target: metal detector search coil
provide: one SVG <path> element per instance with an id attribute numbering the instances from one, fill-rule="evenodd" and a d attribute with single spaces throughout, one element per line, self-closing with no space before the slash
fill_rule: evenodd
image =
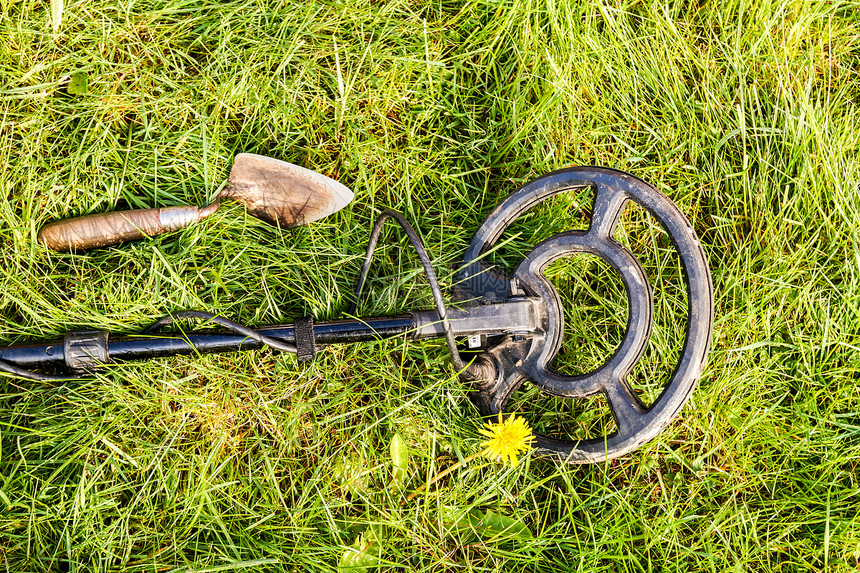
<path id="1" fill-rule="evenodd" d="M 90 372 L 106 363 L 202 352 L 228 352 L 266 347 L 297 354 L 301 360 L 311 360 L 319 348 L 331 344 L 383 339 L 404 335 L 411 340 L 445 338 L 455 367 L 473 390 L 469 395 L 483 415 L 496 416 L 503 412 L 513 392 L 528 379 L 547 394 L 572 399 L 604 394 L 618 428 L 614 434 L 588 440 L 566 441 L 535 434 L 536 454 L 568 463 L 593 463 L 621 456 L 655 437 L 678 413 L 692 393 L 702 373 L 711 341 L 714 317 L 714 293 L 705 254 L 693 228 L 675 204 L 653 187 L 628 173 L 601 167 L 575 167 L 550 173 L 523 186 L 497 206 L 472 239 L 458 273 L 452 308 L 446 306 L 429 258 L 417 234 L 399 212 L 384 211 L 373 230 L 354 299 L 358 302 L 383 222 L 391 217 L 401 225 L 417 251 L 431 286 L 436 308 L 393 317 L 362 317 L 315 323 L 309 318 L 297 319 L 295 324 L 254 329 L 209 313 L 194 311 L 177 312 L 155 323 L 141 335 L 112 340 L 106 332 L 69 333 L 64 341 L 30 343 L 0 350 L 0 371 L 32 379 L 65 380 L 71 376 L 41 374 L 35 370 Z M 643 405 L 625 380 L 646 347 L 653 321 L 653 297 L 646 275 L 633 254 L 611 237 L 627 201 L 638 203 L 664 227 L 678 252 L 688 295 L 687 325 L 681 357 L 664 391 L 648 409 Z M 620 274 L 628 299 L 627 327 L 621 345 L 602 366 L 583 376 L 562 376 L 549 367 L 561 347 L 565 319 L 559 294 L 542 273 L 549 264 L 561 258 L 581 253 L 595 254 Z M 594 189 L 594 208 L 588 230 L 561 232 L 539 244 L 522 260 L 511 275 L 504 274 L 483 259 L 511 223 L 535 205 L 562 192 L 579 188 Z M 226 331 L 177 334 L 155 334 L 160 329 L 178 319 L 202 319 L 225 327 Z M 456 338 L 470 337 L 479 352 L 469 361 L 459 354 Z"/>

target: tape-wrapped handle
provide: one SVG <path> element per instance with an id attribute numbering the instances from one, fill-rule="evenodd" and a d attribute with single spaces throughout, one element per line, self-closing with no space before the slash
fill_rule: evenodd
<path id="1" fill-rule="evenodd" d="M 212 213 L 217 207 L 217 203 L 202 209 L 192 206 L 184 206 L 121 211 L 83 216 L 51 223 L 43 227 L 38 234 L 38 241 L 51 249 L 62 252 L 87 250 L 155 236 L 170 231 L 182 228 Z"/>

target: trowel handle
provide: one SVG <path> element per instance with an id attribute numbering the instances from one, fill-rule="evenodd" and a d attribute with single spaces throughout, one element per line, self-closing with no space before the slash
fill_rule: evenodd
<path id="1" fill-rule="evenodd" d="M 56 251 L 78 251 L 119 244 L 123 242 L 146 238 L 182 228 L 200 220 L 217 209 L 217 203 L 201 209 L 194 206 L 185 206 L 122 211 L 90 215 L 54 222 L 43 227 L 38 234 L 39 242 Z"/>

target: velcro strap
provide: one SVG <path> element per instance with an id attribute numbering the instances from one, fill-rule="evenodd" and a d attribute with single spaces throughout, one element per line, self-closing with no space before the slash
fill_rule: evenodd
<path id="1" fill-rule="evenodd" d="M 299 317 L 294 320 L 294 325 L 295 339 L 297 351 L 297 359 L 301 362 L 309 361 L 313 359 L 317 352 L 313 322 L 313 318 L 309 316 L 305 317 Z"/>

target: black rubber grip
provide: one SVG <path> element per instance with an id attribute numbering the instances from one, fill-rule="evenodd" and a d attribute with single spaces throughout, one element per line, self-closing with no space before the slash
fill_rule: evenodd
<path id="1" fill-rule="evenodd" d="M 316 342 L 313 324 L 313 318 L 309 316 L 305 317 L 299 317 L 294 320 L 294 327 L 296 348 L 298 361 L 303 362 L 313 360 L 317 352 Z"/>

